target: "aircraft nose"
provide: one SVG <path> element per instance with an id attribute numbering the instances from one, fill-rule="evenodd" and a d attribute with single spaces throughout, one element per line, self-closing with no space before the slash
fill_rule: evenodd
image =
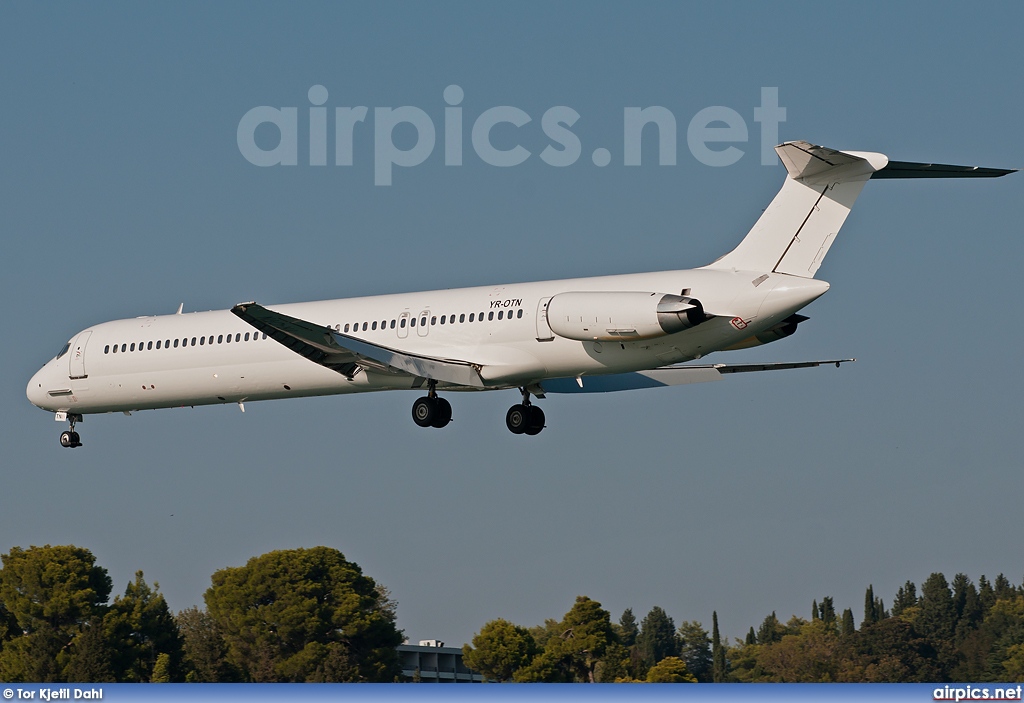
<path id="1" fill-rule="evenodd" d="M 45 366 L 33 375 L 28 384 L 26 390 L 26 396 L 31 403 L 36 406 L 42 408 L 47 396 L 46 390 L 43 386 L 43 379 Z"/>

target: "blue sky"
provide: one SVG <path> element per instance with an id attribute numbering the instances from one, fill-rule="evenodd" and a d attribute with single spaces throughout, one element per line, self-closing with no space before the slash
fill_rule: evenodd
<path id="1" fill-rule="evenodd" d="M 851 366 L 730 378 L 720 384 L 544 401 L 549 427 L 532 441 L 507 433 L 502 420 L 515 392 L 453 395 L 455 421 L 443 432 L 422 431 L 408 417 L 413 393 L 263 403 L 86 418 L 80 451 L 58 447 L 59 426 L 24 398 L 26 380 L 77 330 L 108 319 L 226 307 L 250 299 L 268 304 L 404 291 L 700 266 L 723 254 L 739 240 L 781 186 L 784 169 L 760 164 L 760 136 L 753 118 L 763 87 L 776 87 L 787 116 L 779 137 L 883 153 L 900 160 L 1023 167 L 1020 5 L 563 3 L 171 4 L 6 4 L 0 7 L 1 293 L 7 305 L 7 343 L 1 346 L 0 548 L 69 542 L 92 549 L 121 592 L 137 568 L 159 583 L 174 610 L 200 603 L 212 572 L 273 549 L 326 545 L 338 548 L 394 592 L 407 636 L 461 644 L 496 616 L 529 626 L 563 614 L 579 593 L 600 600 L 614 615 L 661 605 L 677 620 L 709 621 L 717 609 L 724 633 L 739 637 L 769 613 L 808 615 L 812 599 L 830 595 L 859 618 L 867 584 L 888 603 L 905 578 L 920 583 L 933 571 L 1022 578 L 1020 404 L 1024 389 L 1019 281 L 1024 176 L 988 181 L 881 181 L 869 183 L 818 275 L 833 289 L 804 311 L 812 319 L 788 340 L 714 360 L 742 361 L 858 357 Z M 418 106 L 438 127 L 438 145 L 420 166 L 395 169 L 392 186 L 374 186 L 372 124 L 356 128 L 353 166 L 308 166 L 307 91 L 316 84 L 328 89 L 327 108 Z M 235 135 L 243 114 L 258 105 L 299 108 L 299 165 L 260 168 L 242 158 Z M 735 109 L 750 130 L 739 162 L 719 169 L 699 162 L 685 145 L 689 119 L 710 105 Z M 642 167 L 623 166 L 623 109 L 666 106 L 678 123 L 678 163 L 659 167 L 654 140 L 644 142 Z M 476 116 L 501 104 L 518 107 L 533 118 L 526 126 L 495 128 L 496 146 L 524 145 L 532 156 L 515 168 L 490 167 L 472 152 L 469 133 Z M 563 169 L 542 162 L 541 115 L 559 104 L 576 109 L 583 157 Z M 443 165 L 444 88 L 463 88 L 464 165 Z M 599 169 L 589 157 L 598 146 L 611 151 L 611 165 Z M 408 149 L 416 133 L 399 128 L 394 142 Z"/>

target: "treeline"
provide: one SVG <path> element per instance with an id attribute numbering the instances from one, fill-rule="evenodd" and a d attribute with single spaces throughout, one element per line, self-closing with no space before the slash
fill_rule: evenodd
<path id="1" fill-rule="evenodd" d="M 662 608 L 654 606 L 639 624 L 630 608 L 615 623 L 599 603 L 581 595 L 561 620 L 548 620 L 542 625 L 527 629 L 502 619 L 488 621 L 464 649 L 465 664 L 495 680 L 523 682 L 958 682 L 1024 681 L 1024 587 L 1015 587 L 1001 574 L 992 584 L 983 575 L 976 586 L 965 574 L 957 574 L 950 585 L 942 573 L 933 573 L 922 585 L 920 594 L 912 581 L 899 588 L 889 611 L 870 585 L 866 590 L 863 617 L 858 628 L 851 608 L 837 615 L 832 597 L 812 602 L 810 620 L 794 616 L 784 623 L 773 613 L 731 645 L 719 633 L 717 612 L 713 614 L 711 634 L 697 621 L 683 621 L 678 627 Z"/>
<path id="2" fill-rule="evenodd" d="M 212 575 L 212 584 L 205 594 L 206 610 L 193 607 L 173 616 L 158 586 L 147 584 L 140 570 L 122 594 L 109 601 L 113 581 L 86 548 L 47 545 L 43 547 L 15 548 L 3 556 L 0 571 L 0 680 L 7 682 L 204 682 L 393 681 L 401 674 L 396 647 L 404 638 L 395 625 L 395 604 L 387 591 L 336 550 L 324 547 L 271 552 L 252 559 L 243 567 L 221 569 Z"/>

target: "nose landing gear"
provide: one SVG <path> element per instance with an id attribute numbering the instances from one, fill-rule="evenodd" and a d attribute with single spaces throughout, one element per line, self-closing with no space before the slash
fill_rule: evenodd
<path id="1" fill-rule="evenodd" d="M 523 403 L 511 406 L 506 415 L 506 424 L 508 429 L 515 434 L 537 435 L 545 428 L 545 416 L 541 408 L 533 405 L 530 400 L 530 393 L 525 389 L 520 389 L 523 396 Z"/>
<path id="2" fill-rule="evenodd" d="M 75 432 L 75 423 L 82 420 L 82 415 L 73 414 L 69 414 L 68 417 L 70 424 L 70 429 L 63 432 L 60 436 L 60 444 L 66 448 L 74 448 L 82 446 L 79 433 Z"/>
<path id="3" fill-rule="evenodd" d="M 412 416 L 415 423 L 421 427 L 443 428 L 452 420 L 452 409 L 450 404 L 446 399 L 438 397 L 435 388 L 437 383 L 431 379 L 428 383 L 428 395 L 420 398 L 415 401 L 412 408 Z"/>

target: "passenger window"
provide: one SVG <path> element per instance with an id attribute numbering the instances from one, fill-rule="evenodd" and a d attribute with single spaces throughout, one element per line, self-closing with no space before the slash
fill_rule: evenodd
<path id="1" fill-rule="evenodd" d="M 233 335 L 229 334 L 225 336 L 226 343 L 230 343 L 232 340 L 232 336 Z"/>
<path id="2" fill-rule="evenodd" d="M 478 321 L 484 321 L 484 314 L 482 311 L 478 316 Z"/>
<path id="3" fill-rule="evenodd" d="M 131 343 L 129 350 L 129 351 L 134 352 L 135 350 L 135 343 Z"/>
<path id="4" fill-rule="evenodd" d="M 223 335 L 218 335 L 217 339 L 217 343 L 219 344 L 223 342 Z"/>
<path id="5" fill-rule="evenodd" d="M 377 321 L 373 321 L 372 326 L 372 330 L 376 332 L 378 324 Z"/>
<path id="6" fill-rule="evenodd" d="M 504 311 L 499 311 L 498 314 L 498 320 L 499 320 L 503 319 Z"/>
<path id="7" fill-rule="evenodd" d="M 473 322 L 475 318 L 475 314 L 473 313 L 472 312 L 469 316 L 469 322 Z"/>
<path id="8" fill-rule="evenodd" d="M 175 348 L 177 348 L 179 345 L 179 341 L 178 339 L 174 339 L 173 346 Z"/>
<path id="9" fill-rule="evenodd" d="M 444 325 L 445 323 L 446 325 L 446 316 L 441 316 L 440 320 L 440 324 Z"/>
<path id="10" fill-rule="evenodd" d="M 406 319 L 404 318 L 403 317 L 400 321 L 400 327 L 404 329 L 406 326 Z"/>
<path id="11" fill-rule="evenodd" d="M 147 343 L 147 350 L 152 350 L 153 348 L 153 342 L 151 341 Z"/>
<path id="12" fill-rule="evenodd" d="M 391 329 L 395 329 L 396 325 L 396 320 L 394 319 L 392 319 L 390 323 L 390 327 Z"/>
<path id="13" fill-rule="evenodd" d="M 523 316 L 523 309 L 520 308 L 517 312 L 517 318 L 521 319 Z"/>
<path id="14" fill-rule="evenodd" d="M 110 349 L 110 345 L 106 345 L 104 349 L 104 354 L 108 354 Z"/>
<path id="15" fill-rule="evenodd" d="M 430 324 L 433 326 L 436 326 L 437 322 L 437 317 L 432 315 Z"/>
<path id="16" fill-rule="evenodd" d="M 459 322 L 463 324 L 466 320 L 466 315 L 464 314 L 460 314 L 459 318 Z"/>
<path id="17" fill-rule="evenodd" d="M 490 321 L 494 319 L 494 312 L 492 311 L 488 313 L 488 318 L 486 318 Z"/>
<path id="18" fill-rule="evenodd" d="M 165 340 L 164 347 L 166 348 L 170 348 L 171 342 L 171 340 L 167 339 L 169 340 Z"/>
<path id="19" fill-rule="evenodd" d="M 156 348 L 157 350 L 161 349 L 161 340 L 157 340 L 156 344 Z"/>
<path id="20" fill-rule="evenodd" d="M 368 323 L 367 322 L 363 322 L 362 325 L 362 331 L 367 331 L 368 327 Z"/>
<path id="21" fill-rule="evenodd" d="M 235 336 L 235 341 L 237 342 L 241 341 L 241 333 L 236 333 Z"/>
<path id="22" fill-rule="evenodd" d="M 197 341 L 197 340 L 194 336 L 191 340 L 191 346 L 195 346 Z"/>
<path id="23" fill-rule="evenodd" d="M 416 325 L 416 318 L 411 318 L 410 321 L 410 327 L 415 327 Z"/>
<path id="24" fill-rule="evenodd" d="M 265 340 L 267 338 L 267 334 L 265 333 L 263 333 L 261 338 Z"/>
<path id="25" fill-rule="evenodd" d="M 199 343 L 201 346 L 205 344 L 206 337 L 200 337 Z"/>
<path id="26" fill-rule="evenodd" d="M 428 318 L 424 317 L 420 319 L 420 325 L 421 327 L 426 325 L 427 323 L 427 319 Z"/>

